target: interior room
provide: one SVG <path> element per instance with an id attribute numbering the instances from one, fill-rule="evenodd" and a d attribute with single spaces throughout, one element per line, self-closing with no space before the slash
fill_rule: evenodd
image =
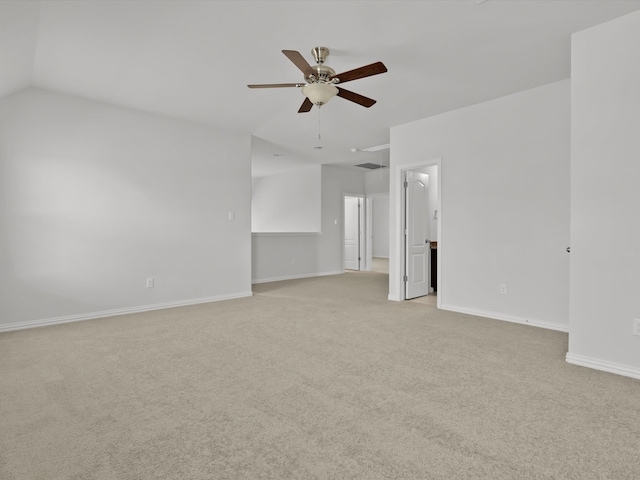
<path id="1" fill-rule="evenodd" d="M 308 478 L 640 479 L 637 449 L 640 438 L 640 227 L 635 220 L 640 202 L 640 0 L 230 1 L 4 0 L 0 4 L 0 476 L 7 479 Z"/>

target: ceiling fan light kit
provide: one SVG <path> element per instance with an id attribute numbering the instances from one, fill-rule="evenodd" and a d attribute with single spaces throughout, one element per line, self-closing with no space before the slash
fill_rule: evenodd
<path id="1" fill-rule="evenodd" d="M 305 113 L 310 111 L 314 105 L 319 107 L 325 104 L 335 95 L 368 108 L 375 104 L 375 100 L 344 89 L 336 86 L 337 84 L 387 72 L 386 68 L 382 62 L 378 62 L 338 74 L 331 68 L 323 64 L 330 53 L 327 47 L 314 47 L 311 52 L 317 64 L 312 67 L 297 50 L 281 50 L 303 74 L 305 83 L 256 84 L 248 85 L 249 88 L 268 88 L 301 87 L 301 91 L 306 98 L 297 113 Z"/>
<path id="2" fill-rule="evenodd" d="M 321 106 L 327 103 L 332 98 L 338 94 L 338 88 L 331 84 L 319 83 L 311 83 L 302 87 L 301 91 L 314 105 Z"/>

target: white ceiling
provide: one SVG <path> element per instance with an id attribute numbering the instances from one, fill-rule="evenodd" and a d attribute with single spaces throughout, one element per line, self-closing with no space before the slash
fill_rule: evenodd
<path id="1" fill-rule="evenodd" d="M 253 166 L 256 176 L 313 163 L 337 163 L 388 162 L 388 153 L 353 153 L 349 150 L 388 143 L 390 127 L 570 77 L 570 34 L 639 9 L 640 0 L 525 0 L 364 1 L 239 1 L 137 0 L 121 1 L 4 1 L 0 2 L 0 98 L 31 85 L 254 135 Z M 322 108 L 303 114 L 296 113 L 304 98 L 296 88 L 249 90 L 248 83 L 287 83 L 303 81 L 301 72 L 280 52 L 284 49 L 299 50 L 312 65 L 311 48 L 324 45 L 332 51 L 326 63 L 339 73 L 380 60 L 388 67 L 388 73 L 350 82 L 346 88 L 379 101 L 370 110 L 337 97 Z"/>

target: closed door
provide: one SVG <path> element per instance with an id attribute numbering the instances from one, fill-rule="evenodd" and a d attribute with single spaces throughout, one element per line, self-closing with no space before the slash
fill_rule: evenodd
<path id="1" fill-rule="evenodd" d="M 408 171 L 405 182 L 405 242 L 406 259 L 405 272 L 405 298 L 409 299 L 428 295 L 430 282 L 430 224 L 428 216 L 429 206 L 428 186 L 429 176 L 424 173 Z"/>

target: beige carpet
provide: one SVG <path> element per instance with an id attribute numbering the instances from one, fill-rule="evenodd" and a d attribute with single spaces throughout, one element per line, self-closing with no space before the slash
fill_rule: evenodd
<path id="1" fill-rule="evenodd" d="M 372 260 L 371 270 L 375 272 L 384 273 L 389 273 L 389 259 L 381 257 L 373 257 Z"/>
<path id="2" fill-rule="evenodd" d="M 411 302 L 420 304 L 427 305 L 434 307 L 437 307 L 437 295 L 434 293 L 428 295 L 420 297 L 415 298 L 410 300 Z"/>
<path id="3" fill-rule="evenodd" d="M 387 302 L 387 275 L 370 272 L 257 285 L 252 298 L 0 334 L 0 476 L 3 480 L 222 479 L 640 479 L 640 381 L 566 364 L 567 334 L 447 312 L 411 302 Z"/>
<path id="4" fill-rule="evenodd" d="M 385 273 L 389 274 L 389 259 L 381 257 L 372 257 L 372 266 L 371 270 L 375 272 Z M 437 307 L 437 293 L 434 292 L 428 295 L 423 296 L 412 299 L 409 301 L 416 303 Z"/>

